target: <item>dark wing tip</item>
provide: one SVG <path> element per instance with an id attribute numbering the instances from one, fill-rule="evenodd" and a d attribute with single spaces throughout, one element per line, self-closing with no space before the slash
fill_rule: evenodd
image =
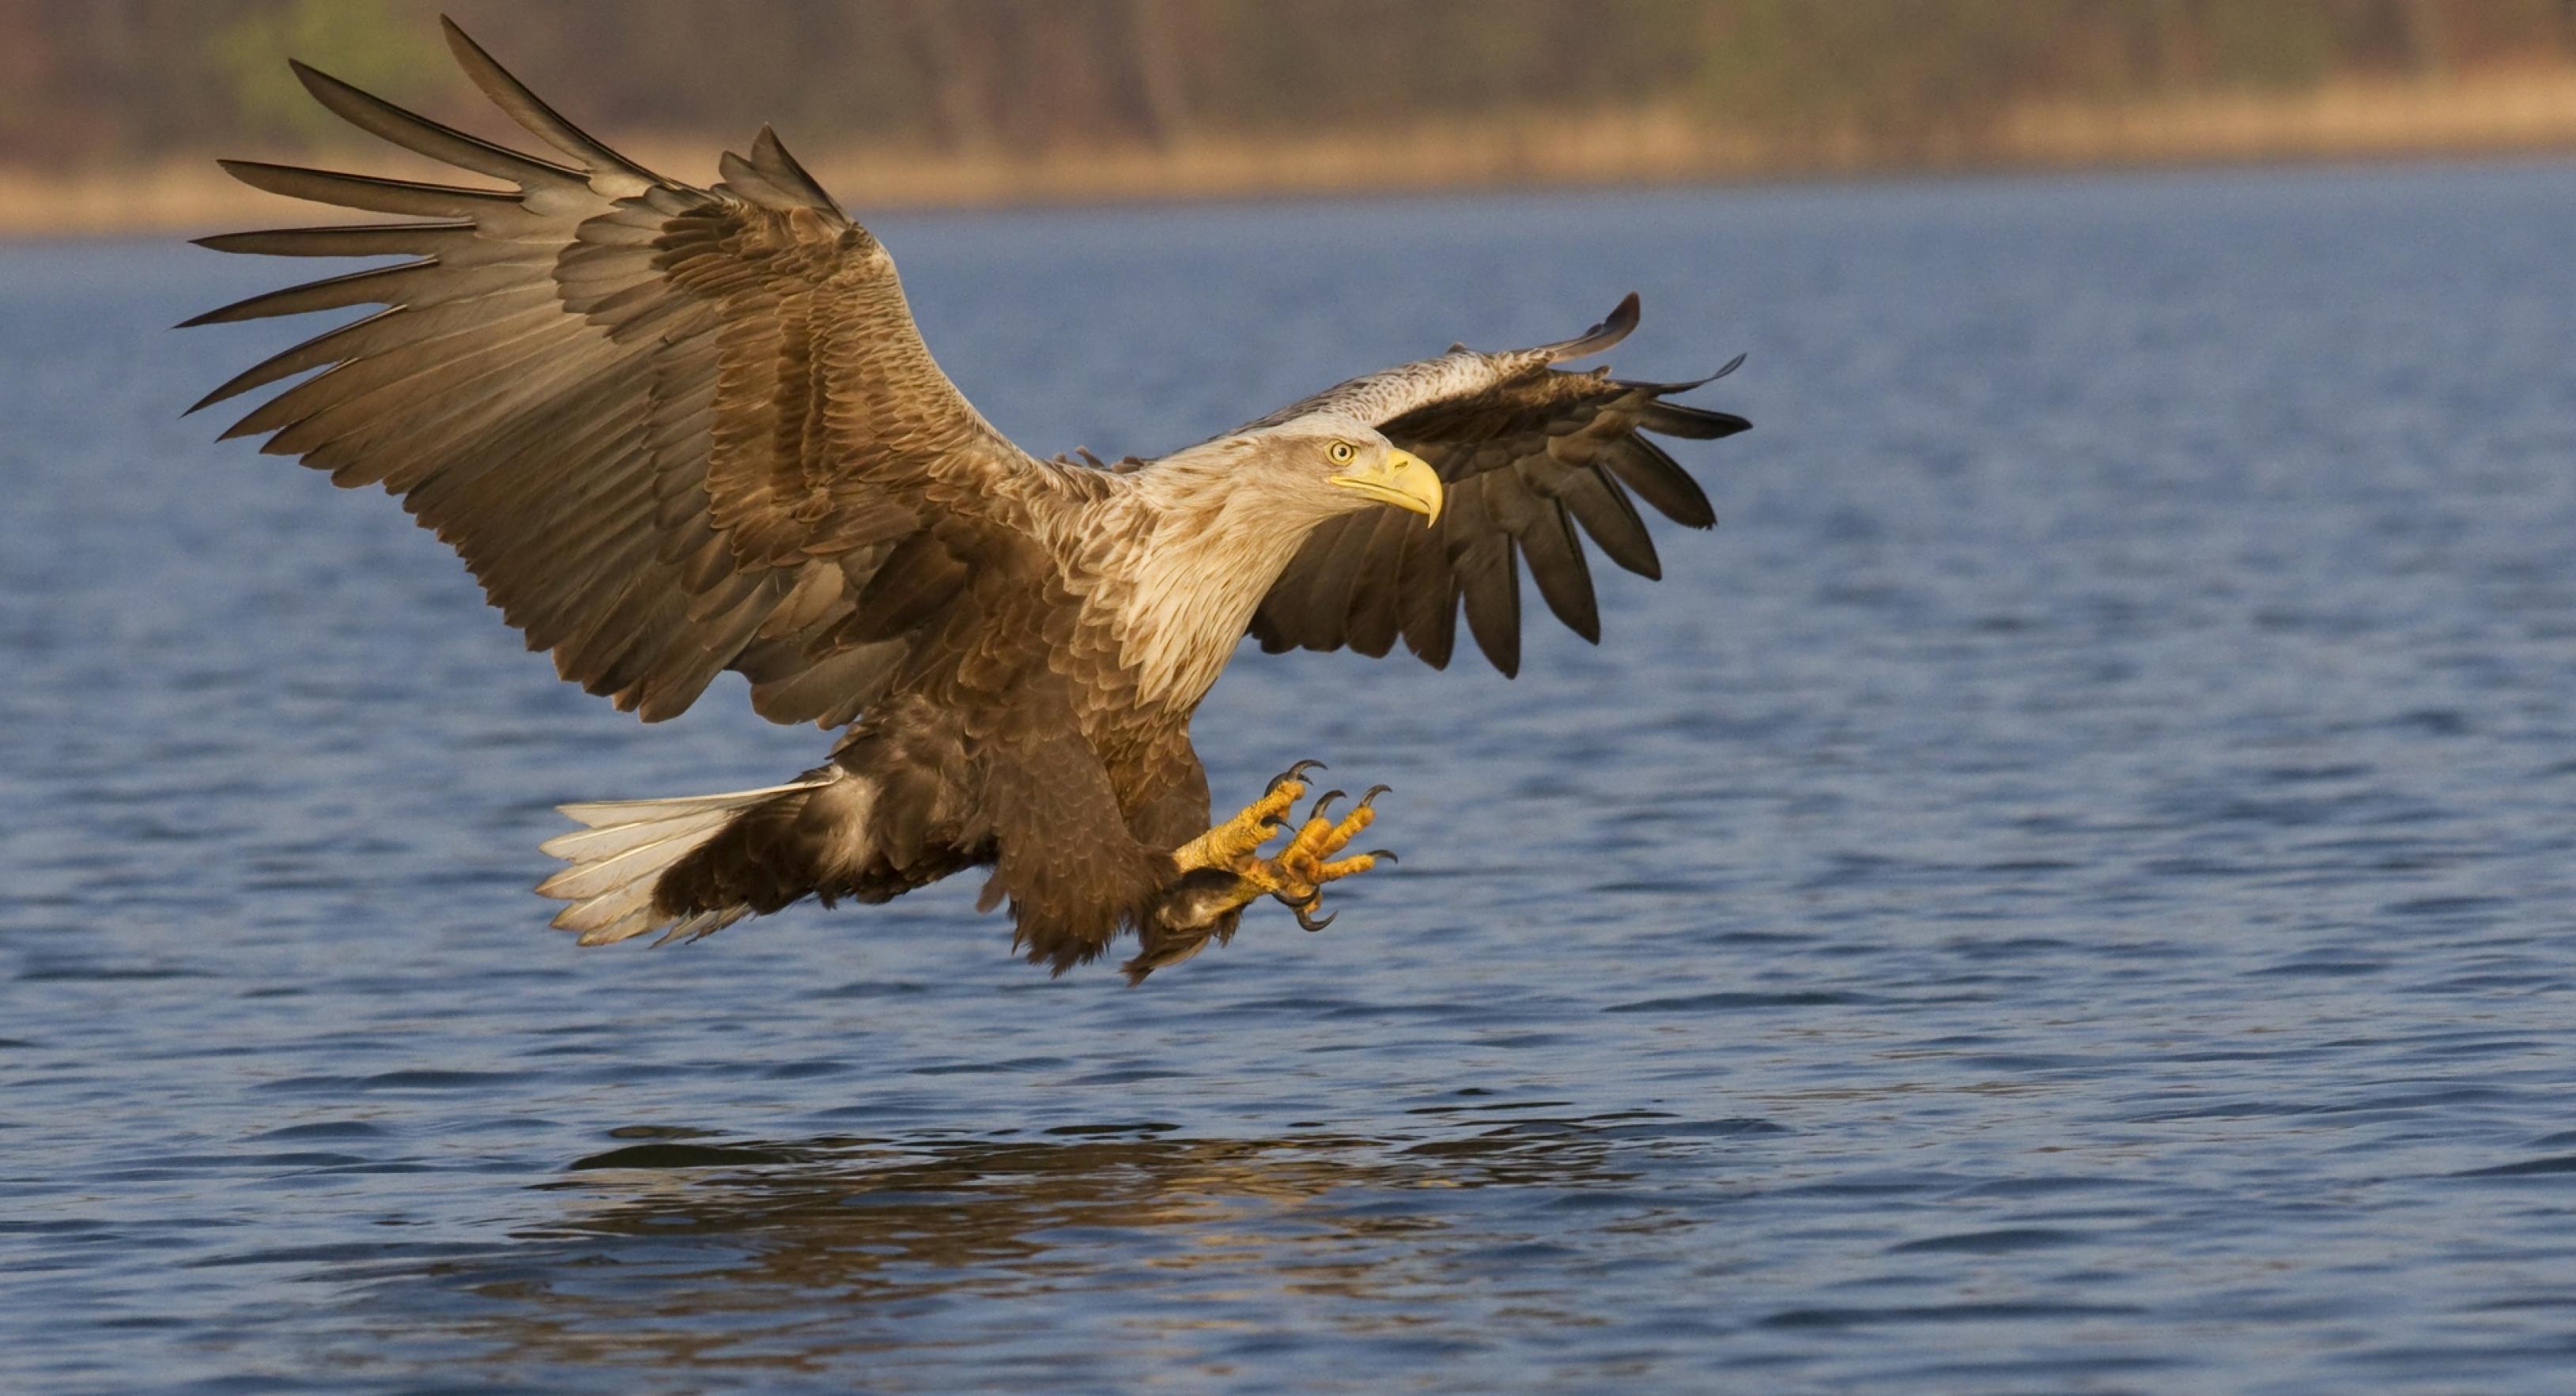
<path id="1" fill-rule="evenodd" d="M 500 67 L 486 49 L 470 36 L 452 16 L 441 12 L 439 20 L 444 39 L 453 58 L 471 75 L 479 64 L 494 68 Z"/>
<path id="2" fill-rule="evenodd" d="M 311 95 L 329 105 L 332 94 L 338 91 L 358 92 L 348 84 L 290 55 L 286 60 L 291 72 Z"/>
<path id="3" fill-rule="evenodd" d="M 501 67 L 487 49 L 471 36 L 453 16 L 443 12 L 438 16 L 443 36 L 453 58 L 471 75 L 478 64 L 495 69 Z"/>
<path id="4" fill-rule="evenodd" d="M 802 207 L 846 221 L 846 215 L 805 169 L 785 149 L 772 128 L 765 124 L 755 138 L 748 158 L 727 150 L 720 158 L 721 191 L 765 208 L 781 211 Z"/>
<path id="5" fill-rule="evenodd" d="M 1548 346 L 1544 351 L 1550 363 L 1600 353 L 1623 341 L 1640 323 L 1640 297 L 1630 291 L 1608 315 L 1576 338 Z"/>
<path id="6" fill-rule="evenodd" d="M 1716 440 L 1750 430 L 1753 423 L 1741 415 L 1669 402 L 1657 401 L 1646 407 L 1638 423 L 1645 430 L 1667 436 L 1693 440 Z"/>
<path id="7" fill-rule="evenodd" d="M 1688 392 L 1729 376 L 1740 368 L 1747 360 L 1747 355 L 1740 353 L 1717 370 L 1699 379 L 1670 382 L 1652 382 L 1637 380 L 1615 380 L 1623 387 L 1642 390 L 1660 396 L 1670 396 Z M 1596 376 L 1601 376 L 1603 369 L 1590 370 Z"/>
<path id="8" fill-rule="evenodd" d="M 1609 331 L 1623 337 L 1634 330 L 1641 320 L 1641 298 L 1637 292 L 1628 292 L 1594 333 Z"/>
<path id="9" fill-rule="evenodd" d="M 1747 359 L 1740 353 L 1716 371 L 1698 380 L 1674 383 L 1623 382 L 1622 386 L 1645 391 L 1651 398 L 1639 420 L 1643 429 L 1665 435 L 1700 440 L 1719 439 L 1749 430 L 1753 423 L 1738 414 L 1665 401 L 1666 397 L 1687 392 L 1732 375 Z"/>
<path id="10" fill-rule="evenodd" d="M 757 134 L 752 149 L 752 164 L 774 183 L 780 184 L 810 205 L 822 210 L 839 213 L 837 202 L 786 148 L 770 124 L 764 123 Z"/>

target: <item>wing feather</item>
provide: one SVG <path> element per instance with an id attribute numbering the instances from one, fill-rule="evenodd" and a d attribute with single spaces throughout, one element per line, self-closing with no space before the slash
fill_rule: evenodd
<path id="1" fill-rule="evenodd" d="M 1506 676 L 1517 671 L 1520 654 L 1519 564 L 1524 562 L 1548 611 L 1590 642 L 1601 636 L 1600 606 L 1582 540 L 1587 536 L 1621 569 L 1653 579 L 1661 575 L 1660 559 L 1634 499 L 1686 527 L 1709 528 L 1716 516 L 1704 489 L 1647 434 L 1702 440 L 1729 436 L 1751 425 L 1739 415 L 1664 400 L 1707 383 L 1641 383 L 1556 368 L 1557 363 L 1612 348 L 1639 323 L 1637 299 L 1630 295 L 1600 323 L 1569 341 L 1491 355 L 1464 349 L 1357 378 L 1250 424 L 1257 430 L 1325 409 L 1359 416 L 1438 469 L 1448 487 L 1448 509 L 1432 529 L 1398 527 L 1395 513 L 1353 515 L 1317 531 L 1262 602 L 1250 629 L 1268 650 L 1349 648 L 1382 656 L 1400 634 L 1409 650 L 1439 669 L 1452 655 L 1460 606 L 1478 646 Z"/>
<path id="2" fill-rule="evenodd" d="M 1458 520 L 1447 536 L 1451 567 L 1457 578 L 1470 634 L 1495 667 L 1508 677 L 1518 674 L 1520 637 L 1518 572 L 1512 543 L 1495 518 L 1490 497 L 1497 492 L 1497 475 L 1485 474 L 1461 482 L 1450 492 L 1450 510 Z"/>
<path id="3" fill-rule="evenodd" d="M 526 155 L 453 129 L 375 97 L 291 58 L 289 68 L 318 103 L 353 125 L 388 142 L 461 169 L 492 176 L 522 187 L 565 182 L 587 186 L 584 172 Z"/>
<path id="4" fill-rule="evenodd" d="M 446 222 L 332 226 L 233 233 L 194 239 L 196 245 L 218 251 L 287 256 L 364 257 L 392 255 L 429 256 L 471 240 L 476 226 L 470 222 Z"/>
<path id="5" fill-rule="evenodd" d="M 1355 578 L 1345 634 L 1348 645 L 1357 652 L 1372 657 L 1383 657 L 1393 647 L 1401 627 L 1399 579 L 1402 565 L 1403 535 L 1429 532 L 1413 526 L 1410 516 L 1399 510 L 1382 510 L 1360 516 L 1368 533 L 1361 549 L 1361 570 Z"/>
<path id="6" fill-rule="evenodd" d="M 1453 654 L 1460 595 L 1459 583 L 1449 560 L 1446 539 L 1434 529 L 1409 529 L 1399 572 L 1402 630 L 1407 648 L 1435 669 L 1445 669 Z"/>
<path id="7" fill-rule="evenodd" d="M 1571 469 L 1549 473 L 1540 482 L 1540 489 L 1561 503 L 1587 534 L 1615 564 L 1632 573 L 1652 580 L 1661 578 L 1660 562 L 1650 534 L 1624 489 L 1598 469 Z"/>
<path id="8" fill-rule="evenodd" d="M 1065 476 L 1002 439 L 941 373 L 919 338 L 890 258 L 764 126 L 745 155 L 724 154 L 717 184 L 702 190 L 649 171 L 572 125 L 449 22 L 446 37 L 460 67 L 503 113 L 561 158 L 540 157 L 448 127 L 298 63 L 293 72 L 319 104 L 365 132 L 505 188 L 435 184 L 248 161 L 222 162 L 244 184 L 294 198 L 422 221 L 228 233 L 202 240 L 218 252 L 408 258 L 239 300 L 186 322 L 206 325 L 371 305 L 383 309 L 264 358 L 209 393 L 199 407 L 286 382 L 226 434 L 266 436 L 263 452 L 299 456 L 343 485 L 379 484 L 459 552 L 497 608 L 570 678 L 653 721 L 683 711 L 724 668 L 753 678 L 757 708 L 778 720 L 848 719 L 872 699 L 913 643 L 962 593 L 959 549 L 982 557 L 1036 545 L 1024 531 L 1059 499 Z"/>
<path id="9" fill-rule="evenodd" d="M 596 192 L 611 198 L 635 197 L 650 189 L 668 186 L 663 178 L 630 161 L 570 123 L 510 74 L 450 19 L 442 16 L 441 25 L 453 56 L 472 82 L 506 115 L 530 133 L 581 165 Z"/>
<path id="10" fill-rule="evenodd" d="M 1598 606 L 1585 554 L 1562 509 L 1557 504 L 1516 488 L 1509 505 L 1515 517 L 1507 527 L 1544 602 L 1558 619 L 1588 642 L 1598 644 L 1601 634 Z"/>
<path id="11" fill-rule="evenodd" d="M 218 166 L 239 181 L 254 188 L 292 198 L 363 211 L 435 218 L 478 218 L 517 208 L 522 200 L 516 192 L 475 189 L 240 160 L 218 160 Z"/>
<path id="12" fill-rule="evenodd" d="M 442 268 L 436 260 L 420 260 L 394 266 L 365 269 L 255 295 L 180 322 L 183 328 L 344 308 L 368 303 L 395 304 L 403 302 L 407 290 L 418 290 L 419 284 L 436 276 Z"/>
<path id="13" fill-rule="evenodd" d="M 1627 435 L 1609 443 L 1602 456 L 1611 471 L 1638 496 L 1671 519 L 1692 528 L 1709 528 L 1717 522 L 1713 507 L 1700 485 L 1659 447 L 1641 435 Z"/>

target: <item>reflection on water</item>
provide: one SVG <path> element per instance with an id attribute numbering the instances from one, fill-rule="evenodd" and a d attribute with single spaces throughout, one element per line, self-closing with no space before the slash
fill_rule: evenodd
<path id="1" fill-rule="evenodd" d="M 671 1126 L 616 1130 L 629 1143 L 574 1161 L 565 1180 L 545 1185 L 560 1217 L 516 1232 L 506 1251 L 373 1271 L 369 1305 L 439 1314 L 495 1364 L 829 1365 L 855 1354 L 968 1349 L 1028 1324 L 1029 1307 L 1054 1291 L 1111 1285 L 1128 1300 L 1127 1321 L 1159 1330 L 1232 1330 L 1262 1342 L 1287 1342 L 1282 1314 L 1328 1309 L 1356 1332 L 1436 1334 L 1454 1324 L 1456 1286 L 1509 1286 L 1515 1261 L 1566 1255 L 1565 1239 L 1510 1220 L 1520 1209 L 1577 1206 L 1595 1212 L 1600 1237 L 1688 1225 L 1677 1208 L 1617 1200 L 1636 1176 L 1621 1160 L 1704 1148 L 1710 1139 L 1778 1132 L 1751 1118 L 1691 1126 L 1663 1112 L 1633 1111 L 1579 1119 L 1520 1112 L 1474 1121 L 1470 1132 L 1384 1140 L 1315 1132 L 1272 1138 L 1185 1138 L 1159 1123 L 1056 1127 L 1041 1138 L 730 1140 Z M 1582 1309 L 1532 1294 L 1515 1309 L 1524 1322 L 1584 1323 Z M 1461 1205 L 1460 1189 L 1515 1193 L 1501 1208 Z"/>

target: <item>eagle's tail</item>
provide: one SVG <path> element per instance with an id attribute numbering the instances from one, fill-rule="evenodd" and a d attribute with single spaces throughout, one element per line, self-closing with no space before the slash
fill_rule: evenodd
<path id="1" fill-rule="evenodd" d="M 570 864 L 538 885 L 538 893 L 570 902 L 553 920 L 554 927 L 578 932 L 582 945 L 608 944 L 661 930 L 661 942 L 707 935 L 756 912 L 772 911 L 815 890 L 820 870 L 782 846 L 811 841 L 777 836 L 792 830 L 828 834 L 859 829 L 864 802 L 832 797 L 831 787 L 860 784 L 838 767 L 827 766 L 782 786 L 701 796 L 563 805 L 560 811 L 587 827 L 544 842 L 541 850 Z M 690 855 L 740 853 L 726 845 L 755 843 L 767 856 L 722 858 L 722 868 L 698 867 L 718 860 Z"/>

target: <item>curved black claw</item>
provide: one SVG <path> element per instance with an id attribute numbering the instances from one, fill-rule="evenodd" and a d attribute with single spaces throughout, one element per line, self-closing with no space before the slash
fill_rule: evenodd
<path id="1" fill-rule="evenodd" d="M 1296 762 L 1287 770 L 1273 777 L 1265 787 L 1264 795 L 1274 792 L 1280 785 L 1302 780 L 1304 773 L 1311 769 L 1316 770 L 1326 769 L 1325 764 L 1320 761 L 1308 759 Z"/>
<path id="2" fill-rule="evenodd" d="M 1392 865 L 1401 862 L 1396 854 L 1389 850 L 1379 849 L 1370 851 L 1364 856 Z"/>
<path id="3" fill-rule="evenodd" d="M 1324 818 L 1328 806 L 1335 800 L 1346 798 L 1346 792 L 1338 789 L 1325 791 L 1317 798 L 1309 814 L 1309 820 Z"/>
<path id="4" fill-rule="evenodd" d="M 1300 927 L 1310 933 L 1325 930 L 1338 916 L 1338 910 L 1319 919 L 1313 918 L 1310 914 L 1314 907 L 1320 903 L 1320 896 L 1313 901 L 1301 904 L 1291 904 L 1291 908 Z"/>
<path id="5" fill-rule="evenodd" d="M 1369 808 L 1379 796 L 1391 792 L 1391 786 L 1381 783 L 1372 786 L 1359 800 L 1357 808 Z"/>

